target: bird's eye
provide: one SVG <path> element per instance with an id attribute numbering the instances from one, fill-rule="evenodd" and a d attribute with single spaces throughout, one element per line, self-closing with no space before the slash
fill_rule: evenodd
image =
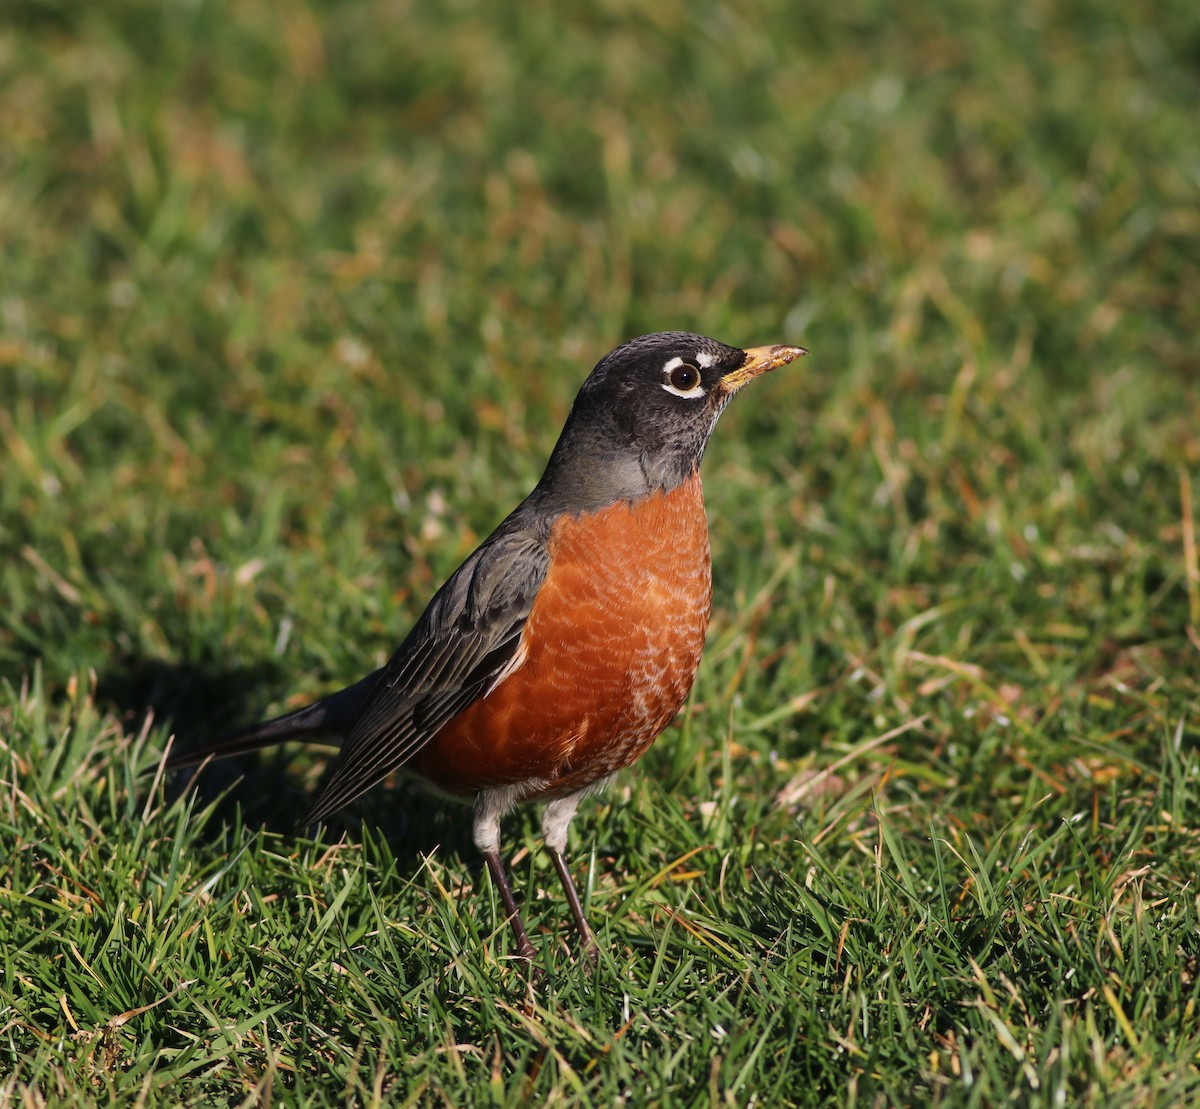
<path id="1" fill-rule="evenodd" d="M 672 370 L 670 376 L 670 383 L 681 392 L 688 392 L 698 384 L 700 379 L 700 374 L 697 368 L 688 364 L 681 364 Z"/>
<path id="2" fill-rule="evenodd" d="M 695 398 L 703 395 L 701 373 L 698 367 L 679 359 L 673 359 L 665 368 L 665 377 L 663 388 L 675 395 L 689 399 Z"/>

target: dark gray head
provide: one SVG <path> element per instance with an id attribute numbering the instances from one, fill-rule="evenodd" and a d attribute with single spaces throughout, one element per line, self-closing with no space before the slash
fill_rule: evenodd
<path id="1" fill-rule="evenodd" d="M 716 421 L 729 399 L 753 377 L 787 363 L 805 353 L 800 347 L 780 345 L 741 349 L 685 332 L 664 332 L 641 336 L 613 350 L 598 363 L 580 390 L 539 486 L 541 492 L 564 502 L 564 507 L 588 510 L 674 488 L 697 470 Z"/>

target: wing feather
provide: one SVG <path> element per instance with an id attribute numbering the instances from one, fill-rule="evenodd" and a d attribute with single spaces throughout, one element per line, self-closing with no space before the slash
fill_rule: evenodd
<path id="1" fill-rule="evenodd" d="M 414 756 L 445 725 L 487 691 L 518 652 L 524 627 L 546 573 L 549 558 L 544 537 L 532 529 L 501 526 L 442 587 L 401 647 L 392 656 L 350 727 L 333 772 L 305 821 L 313 824 L 352 802 Z"/>

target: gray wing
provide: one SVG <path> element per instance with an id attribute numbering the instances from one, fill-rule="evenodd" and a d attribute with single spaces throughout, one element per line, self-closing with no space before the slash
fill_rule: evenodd
<path id="1" fill-rule="evenodd" d="M 547 570 L 548 556 L 544 537 L 529 529 L 505 531 L 503 524 L 455 573 L 437 593 L 415 627 L 384 668 L 350 728 L 331 777 L 305 821 L 314 824 L 347 805 L 408 761 L 448 722 L 485 692 L 517 651 L 524 626 Z"/>

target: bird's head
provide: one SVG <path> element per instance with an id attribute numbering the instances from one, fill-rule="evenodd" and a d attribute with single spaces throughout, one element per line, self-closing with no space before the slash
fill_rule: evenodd
<path id="1" fill-rule="evenodd" d="M 719 415 L 733 395 L 752 379 L 806 353 L 801 347 L 780 345 L 739 349 L 709 338 L 682 332 L 662 332 L 639 337 L 613 350 L 598 363 L 582 386 L 539 486 L 586 510 L 676 487 L 697 469 Z"/>

